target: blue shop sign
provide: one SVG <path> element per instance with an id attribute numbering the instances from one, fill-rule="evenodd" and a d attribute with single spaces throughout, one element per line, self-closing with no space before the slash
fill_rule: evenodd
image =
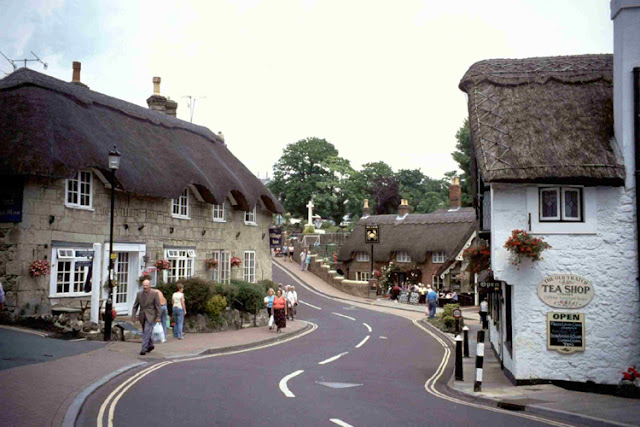
<path id="1" fill-rule="evenodd" d="M 23 197 L 24 181 L 23 177 L 13 177 L 4 177 L 0 178 L 1 185 L 0 188 L 0 222 L 22 222 L 22 213 Z"/>

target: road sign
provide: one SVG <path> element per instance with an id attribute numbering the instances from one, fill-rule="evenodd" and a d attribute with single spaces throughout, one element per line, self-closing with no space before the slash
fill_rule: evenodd
<path id="1" fill-rule="evenodd" d="M 462 317 L 462 313 L 460 309 L 455 309 L 454 308 L 453 313 L 454 318 L 458 319 Z"/>

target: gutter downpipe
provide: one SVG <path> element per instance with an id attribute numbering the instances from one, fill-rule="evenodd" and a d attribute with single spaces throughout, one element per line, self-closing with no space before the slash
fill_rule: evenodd
<path id="1" fill-rule="evenodd" d="M 633 100 L 634 104 L 633 108 L 634 120 L 634 146 L 635 168 L 635 180 L 636 212 L 636 230 L 637 252 L 638 281 L 640 286 L 640 188 L 639 184 L 640 174 L 640 95 L 640 67 L 633 67 Z"/>

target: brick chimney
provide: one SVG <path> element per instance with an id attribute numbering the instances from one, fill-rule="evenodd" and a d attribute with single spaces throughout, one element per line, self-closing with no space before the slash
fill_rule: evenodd
<path id="1" fill-rule="evenodd" d="M 368 199 L 364 199 L 363 210 L 362 218 L 366 218 L 370 216 L 370 209 L 368 203 Z"/>
<path id="2" fill-rule="evenodd" d="M 398 211 L 397 215 L 399 219 L 400 218 L 404 219 L 405 216 L 410 213 L 410 207 L 408 203 L 407 199 L 401 199 L 401 203 L 399 207 L 398 206 Z"/>
<path id="3" fill-rule="evenodd" d="M 449 189 L 449 193 L 450 209 L 459 209 L 461 206 L 461 190 L 460 181 L 458 177 L 454 177 L 451 184 Z"/>
<path id="4" fill-rule="evenodd" d="M 147 99 L 147 103 L 150 109 L 164 113 L 171 116 L 176 117 L 177 109 L 178 105 L 175 101 L 168 99 L 164 96 L 161 95 L 160 87 L 161 81 L 161 77 L 153 77 L 152 81 L 154 87 L 153 94 Z"/>
<path id="5" fill-rule="evenodd" d="M 73 70 L 72 79 L 71 83 L 80 86 L 87 88 L 88 88 L 88 86 L 82 83 L 81 80 L 81 62 L 74 61 L 72 64 Z"/>

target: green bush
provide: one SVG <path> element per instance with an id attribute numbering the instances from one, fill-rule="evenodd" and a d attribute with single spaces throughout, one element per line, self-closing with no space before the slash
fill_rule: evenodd
<path id="1" fill-rule="evenodd" d="M 460 305 L 458 304 L 445 304 L 443 308 L 443 317 L 445 316 L 449 316 L 453 317 L 453 311 L 460 308 Z"/>
<path id="2" fill-rule="evenodd" d="M 177 287 L 175 283 L 167 283 L 161 282 L 156 285 L 156 289 L 160 290 L 163 294 L 167 300 L 169 305 L 171 305 L 170 302 L 171 299 L 173 294 L 177 291 Z"/>
<path id="3" fill-rule="evenodd" d="M 215 320 L 219 318 L 221 313 L 227 306 L 227 302 L 226 298 L 220 295 L 214 295 L 209 298 L 206 304 L 207 313 L 212 320 Z"/>
<path id="4" fill-rule="evenodd" d="M 315 227 L 311 226 L 306 226 L 303 231 L 303 234 L 315 234 Z"/>
<path id="5" fill-rule="evenodd" d="M 234 301 L 234 308 L 244 312 L 255 313 L 263 307 L 263 303 L 266 293 L 263 286 L 241 281 L 233 281 L 232 284 L 237 287 L 238 291 L 237 297 Z"/>
<path id="6" fill-rule="evenodd" d="M 454 327 L 455 323 L 455 319 L 453 316 L 447 315 L 443 315 L 442 318 L 443 325 L 444 325 L 446 329 L 451 329 Z"/>
<path id="7" fill-rule="evenodd" d="M 278 286 L 276 283 L 271 280 L 265 279 L 258 282 L 259 285 L 263 285 L 265 293 L 268 292 L 269 289 L 273 289 L 275 293 L 276 289 L 277 291 Z"/>
<path id="8" fill-rule="evenodd" d="M 219 295 L 223 297 L 227 300 L 227 305 L 232 305 L 234 300 L 237 299 L 238 289 L 236 285 L 232 284 L 215 283 L 213 287 L 213 294 Z"/>
<path id="9" fill-rule="evenodd" d="M 187 313 L 206 313 L 206 305 L 209 299 L 213 294 L 214 286 L 213 282 L 200 278 L 195 277 L 187 279 L 182 279 L 177 282 L 184 285 L 184 289 L 185 301 Z"/>

